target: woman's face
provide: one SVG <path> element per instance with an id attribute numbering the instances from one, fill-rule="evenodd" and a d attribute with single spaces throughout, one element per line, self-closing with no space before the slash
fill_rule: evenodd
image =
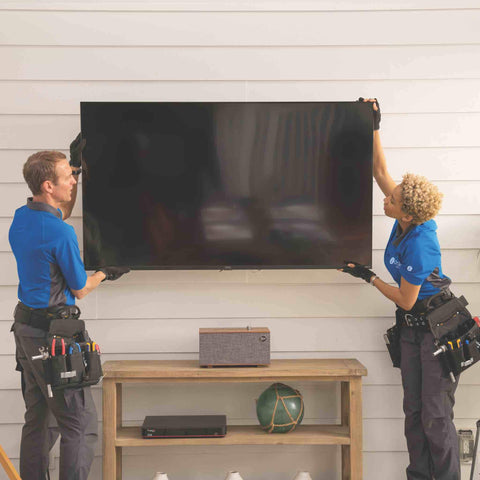
<path id="1" fill-rule="evenodd" d="M 399 220 L 401 220 L 405 217 L 409 215 L 402 210 L 403 201 L 402 196 L 402 189 L 400 185 L 397 185 L 390 196 L 386 197 L 384 200 L 384 211 L 387 216 Z"/>

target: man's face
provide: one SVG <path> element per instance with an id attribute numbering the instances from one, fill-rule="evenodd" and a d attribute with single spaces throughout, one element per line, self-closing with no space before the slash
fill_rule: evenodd
<path id="1" fill-rule="evenodd" d="M 53 193 L 52 195 L 57 202 L 61 203 L 70 201 L 73 187 L 76 183 L 76 181 L 72 174 L 72 169 L 67 160 L 67 159 L 57 161 L 55 169 L 57 177 L 56 181 L 53 185 Z"/>

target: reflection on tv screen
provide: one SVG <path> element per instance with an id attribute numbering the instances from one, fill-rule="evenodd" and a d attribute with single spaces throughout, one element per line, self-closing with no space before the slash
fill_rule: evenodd
<path id="1" fill-rule="evenodd" d="M 136 269 L 255 268 L 338 268 L 346 258 L 370 265 L 372 244 L 372 105 L 358 102 L 246 103 L 171 103 L 83 102 L 81 106 L 82 133 L 85 140 L 83 186 L 83 217 L 85 266 L 90 270 L 109 264 L 129 266 Z"/>

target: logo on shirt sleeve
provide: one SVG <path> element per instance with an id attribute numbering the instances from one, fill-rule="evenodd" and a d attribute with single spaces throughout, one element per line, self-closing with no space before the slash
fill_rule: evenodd
<path id="1" fill-rule="evenodd" d="M 401 262 L 399 260 L 392 256 L 389 261 L 390 264 L 395 266 L 396 268 L 400 268 L 401 264 Z"/>
<path id="2" fill-rule="evenodd" d="M 412 266 L 407 266 L 407 271 L 410 272 L 414 269 L 413 268 Z"/>

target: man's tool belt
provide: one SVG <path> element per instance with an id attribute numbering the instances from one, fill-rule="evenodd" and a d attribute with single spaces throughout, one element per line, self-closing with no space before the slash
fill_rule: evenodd
<path id="1" fill-rule="evenodd" d="M 28 325 L 49 332 L 50 324 L 54 319 L 64 318 L 62 319 L 78 319 L 80 315 L 80 310 L 76 305 L 68 306 L 58 306 L 40 309 L 31 308 L 19 301 L 14 312 L 14 318 L 16 322 Z"/>
<path id="2" fill-rule="evenodd" d="M 48 344 L 46 348 L 44 346 L 42 359 L 47 387 L 50 396 L 52 391 L 70 388 L 78 388 L 97 384 L 103 376 L 99 346 L 88 337 L 88 333 L 86 331 L 70 337 L 66 337 L 50 333 L 48 337 Z"/>
<path id="3" fill-rule="evenodd" d="M 42 360 L 46 383 L 49 396 L 53 396 L 53 391 L 69 388 L 78 388 L 96 384 L 100 381 L 103 375 L 101 363 L 99 346 L 91 340 L 86 330 L 84 321 L 79 319 L 80 309 L 76 306 L 70 306 L 54 307 L 46 309 L 33 309 L 19 302 L 14 313 L 15 321 L 45 330 L 47 334 L 47 344 L 39 349 L 39 355 L 32 358 Z"/>

